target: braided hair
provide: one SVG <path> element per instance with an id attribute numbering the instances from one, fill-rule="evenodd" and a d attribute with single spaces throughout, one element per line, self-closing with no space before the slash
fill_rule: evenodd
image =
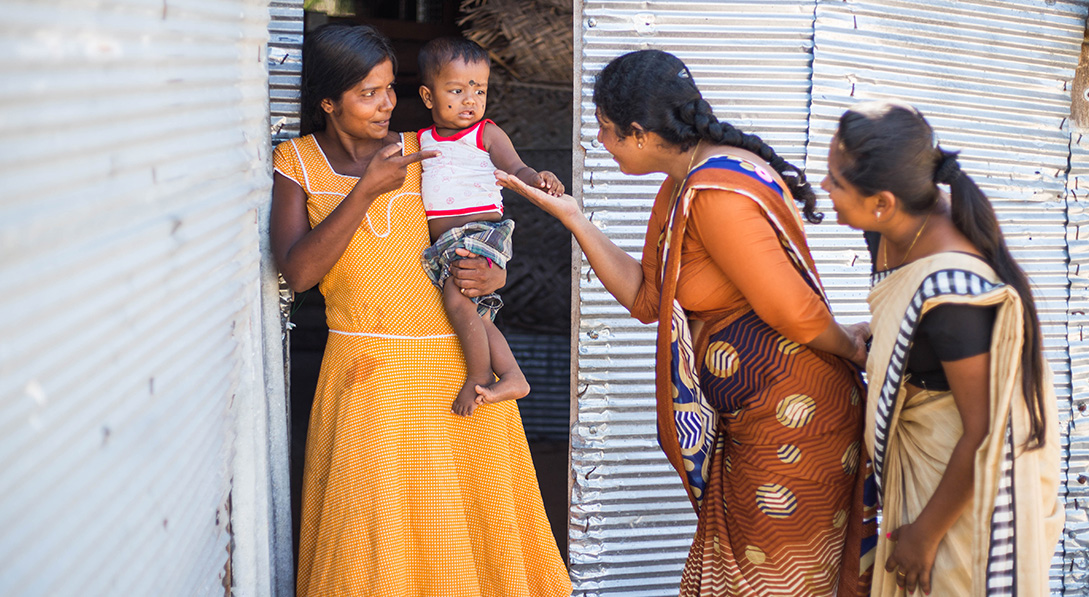
<path id="1" fill-rule="evenodd" d="M 951 217 L 955 226 L 979 251 L 1001 280 L 1017 291 L 1023 306 L 1024 344 L 1021 357 L 1022 389 L 1030 417 L 1029 447 L 1042 446 L 1045 436 L 1042 387 L 1046 368 L 1042 353 L 1042 337 L 1036 308 L 1027 276 L 1015 261 L 1006 244 L 990 201 L 970 176 L 961 170 L 956 152 L 946 151 L 935 143 L 933 129 L 917 109 L 909 105 L 893 102 L 866 102 L 853 107 L 841 116 L 835 139 L 842 163 L 841 176 L 865 196 L 885 190 L 890 191 L 909 214 L 921 214 L 933 210 L 941 196 L 938 184 L 949 184 Z"/>
<path id="2" fill-rule="evenodd" d="M 783 178 L 795 199 L 801 203 L 804 216 L 810 223 L 819 223 L 824 215 L 815 210 L 816 197 L 803 171 L 786 161 L 758 136 L 746 133 L 727 122 L 718 120 L 709 104 L 702 96 L 685 64 L 674 55 L 658 50 L 641 50 L 622 55 L 610 61 L 597 77 L 594 85 L 593 100 L 597 107 L 616 128 L 616 134 L 621 138 L 633 135 L 635 122 L 647 132 L 654 132 L 667 142 L 677 146 L 683 153 L 702 140 L 718 145 L 726 145 L 747 150 L 761 157 Z"/>

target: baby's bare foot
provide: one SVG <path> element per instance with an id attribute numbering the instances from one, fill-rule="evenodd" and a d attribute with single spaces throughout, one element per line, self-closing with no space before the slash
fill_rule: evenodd
<path id="1" fill-rule="evenodd" d="M 466 381 L 451 406 L 451 411 L 460 416 L 471 416 L 479 405 L 477 388 L 481 386 L 473 382 Z"/>
<path id="2" fill-rule="evenodd" d="M 519 399 L 529 394 L 530 387 L 523 374 L 518 373 L 505 375 L 495 382 L 488 385 L 475 385 L 476 394 L 476 401 L 478 405 L 495 403 L 508 400 Z"/>

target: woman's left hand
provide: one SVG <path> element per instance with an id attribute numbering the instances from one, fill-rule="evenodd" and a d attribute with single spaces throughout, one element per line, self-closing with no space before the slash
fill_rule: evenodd
<path id="1" fill-rule="evenodd" d="M 885 571 L 894 574 L 897 585 L 905 589 L 909 595 L 920 589 L 928 596 L 931 589 L 931 573 L 939 541 L 933 541 L 918 525 L 906 524 L 893 531 L 889 538 L 893 543 L 893 549 L 885 564 Z"/>
<path id="2" fill-rule="evenodd" d="M 504 286 L 506 281 L 506 270 L 491 263 L 486 259 L 459 247 L 456 251 L 458 255 L 465 258 L 453 261 L 451 265 L 451 278 L 460 289 L 462 294 L 470 298 L 482 296 L 495 292 Z"/>

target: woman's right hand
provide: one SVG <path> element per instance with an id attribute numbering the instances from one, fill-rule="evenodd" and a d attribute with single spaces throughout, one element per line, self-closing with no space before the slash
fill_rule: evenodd
<path id="1" fill-rule="evenodd" d="M 862 369 L 865 369 L 869 350 L 868 343 L 871 337 L 870 322 L 860 322 L 843 327 L 854 345 L 854 354 L 848 358 L 856 365 Z"/>
<path id="2" fill-rule="evenodd" d="M 399 142 L 380 148 L 368 163 L 366 170 L 349 195 L 320 223 L 311 230 L 307 207 L 307 196 L 297 182 L 289 180 L 278 172 L 274 174 L 272 206 L 270 220 L 270 238 L 272 251 L 278 267 L 291 288 L 296 291 L 308 289 L 319 282 L 328 272 L 346 249 L 375 198 L 401 187 L 407 175 L 407 165 L 438 155 L 435 149 L 402 156 Z"/>
<path id="3" fill-rule="evenodd" d="M 402 143 L 394 143 L 380 149 L 371 159 L 364 174 L 356 185 L 356 188 L 365 189 L 367 193 L 375 197 L 397 189 L 402 186 L 407 175 L 407 168 L 410 164 L 434 157 L 440 156 L 440 152 L 436 150 L 419 151 L 408 155 L 401 155 Z"/>
<path id="4" fill-rule="evenodd" d="M 506 270 L 495 265 L 490 261 L 463 248 L 457 248 L 455 252 L 461 257 L 450 263 L 450 278 L 459 288 L 462 294 L 470 298 L 480 297 L 498 291 L 506 284 Z"/>
<path id="5" fill-rule="evenodd" d="M 495 170 L 497 184 L 520 194 L 528 199 L 537 206 L 559 220 L 570 228 L 570 223 L 576 218 L 582 215 L 582 211 L 576 200 L 572 196 L 565 194 L 557 197 L 550 194 L 546 191 L 529 185 L 517 177 L 500 170 Z"/>
<path id="6" fill-rule="evenodd" d="M 520 179 L 497 169 L 495 176 L 499 185 L 517 192 L 560 221 L 572 234 L 602 284 L 625 308 L 632 310 L 643 282 L 644 275 L 641 263 L 629 255 L 609 239 L 602 230 L 585 217 L 576 200 L 569 195 L 553 196 L 541 189 L 530 186 Z"/>

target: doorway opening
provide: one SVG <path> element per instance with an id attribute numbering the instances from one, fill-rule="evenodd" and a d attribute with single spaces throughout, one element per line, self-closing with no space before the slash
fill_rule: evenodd
<path id="1" fill-rule="evenodd" d="M 571 3 L 560 1 L 529 4 L 511 0 L 307 0 L 304 27 L 307 32 L 329 21 L 371 24 L 391 39 L 399 62 L 396 87 L 398 102 L 391 124 L 392 131 L 413 131 L 431 125 L 431 116 L 418 97 L 419 77 L 415 59 L 419 50 L 429 40 L 444 35 L 464 35 L 484 46 L 493 57 L 486 116 L 501 125 L 525 162 L 536 169 L 554 171 L 568 190 L 572 188 L 572 130 L 573 124 Z M 517 223 L 506 285 L 501 291 L 505 305 L 496 319 L 533 390 L 518 403 L 547 513 L 561 555 L 567 560 L 571 335 L 571 236 L 558 222 L 516 194 L 504 191 L 505 213 Z M 303 462 L 309 417 L 327 333 L 322 295 L 315 288 L 294 297 L 290 346 L 291 488 L 294 535 L 297 544 Z M 525 32 L 509 38 L 500 33 L 499 20 L 505 23 L 503 31 Z"/>

